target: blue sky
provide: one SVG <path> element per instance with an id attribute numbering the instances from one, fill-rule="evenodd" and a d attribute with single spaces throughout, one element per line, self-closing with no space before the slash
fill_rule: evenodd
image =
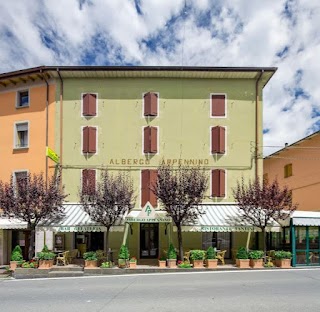
<path id="1" fill-rule="evenodd" d="M 71 0 L 17 0 L 0 2 L 0 73 L 41 65 L 173 65 L 196 66 L 276 66 L 278 70 L 264 91 L 264 149 L 266 155 L 280 148 L 320 129 L 320 61 L 320 2 L 313 0 L 261 0 L 257 1 L 245 0 Z"/>

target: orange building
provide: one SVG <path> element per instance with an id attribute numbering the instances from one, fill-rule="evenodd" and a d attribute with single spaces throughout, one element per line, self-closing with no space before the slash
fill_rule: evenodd
<path id="1" fill-rule="evenodd" d="M 0 150 L 2 161 L 0 168 L 0 179 L 3 181 L 10 181 L 11 176 L 15 182 L 20 177 L 28 173 L 38 173 L 43 172 L 47 178 L 53 171 L 53 161 L 46 157 L 46 146 L 54 148 L 55 126 L 55 99 L 56 93 L 55 81 L 50 76 L 41 73 L 41 68 L 32 68 L 32 69 L 5 74 L 0 74 L 0 125 L 1 129 L 0 138 Z M 2 259 L 8 259 L 8 253 L 14 246 L 19 243 L 25 253 L 27 249 L 28 239 L 23 229 L 27 226 L 20 222 L 14 222 L 2 218 L 0 228 L 0 264 Z"/>
<path id="2" fill-rule="evenodd" d="M 290 145 L 287 145 L 282 149 L 268 156 L 264 160 L 264 177 L 271 181 L 276 178 L 281 186 L 287 185 L 292 192 L 292 198 L 294 203 L 298 203 L 298 209 L 292 214 L 291 218 L 284 223 L 282 245 L 292 250 L 293 254 L 293 265 L 320 265 L 320 245 L 319 241 L 320 227 L 320 204 L 317 196 L 320 192 L 320 130 Z"/>

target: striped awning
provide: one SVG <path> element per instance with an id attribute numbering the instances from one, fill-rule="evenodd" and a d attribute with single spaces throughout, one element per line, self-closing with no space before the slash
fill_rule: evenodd
<path id="1" fill-rule="evenodd" d="M 260 229 L 242 221 L 240 221 L 241 212 L 237 205 L 202 205 L 204 214 L 200 216 L 196 223 L 193 225 L 183 226 L 181 230 L 188 232 L 257 232 L 261 231 Z M 276 221 L 272 221 L 269 227 L 267 227 L 267 231 L 271 231 L 276 232 L 280 231 L 281 227 Z"/>
<path id="2" fill-rule="evenodd" d="M 291 216 L 292 222 L 293 225 L 298 226 L 320 226 L 320 212 L 312 211 L 294 211 Z M 284 226 L 289 226 L 290 224 L 290 217 L 285 220 Z"/>
<path id="3" fill-rule="evenodd" d="M 27 223 L 14 218 L 10 218 L 0 217 L 0 229 L 26 229 L 27 227 Z"/>
<path id="4" fill-rule="evenodd" d="M 107 231 L 107 228 L 100 224 L 92 220 L 88 214 L 83 210 L 83 206 L 78 203 L 63 204 L 64 208 L 64 213 L 61 218 L 58 218 L 45 221 L 41 223 L 37 226 L 37 230 L 50 230 L 56 232 L 103 232 Z M 125 226 L 121 225 L 122 219 L 119 225 L 111 227 L 110 231 L 124 232 L 124 227 Z"/>

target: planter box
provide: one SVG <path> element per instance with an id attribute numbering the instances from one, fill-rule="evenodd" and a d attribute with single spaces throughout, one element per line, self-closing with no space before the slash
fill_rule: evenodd
<path id="1" fill-rule="evenodd" d="M 160 268 L 166 268 L 166 261 L 164 260 L 160 260 L 158 261 L 159 267 Z"/>
<path id="2" fill-rule="evenodd" d="M 276 266 L 282 268 L 291 268 L 291 259 L 276 259 L 275 262 Z"/>
<path id="3" fill-rule="evenodd" d="M 218 260 L 216 259 L 207 259 L 206 262 L 206 267 L 209 268 L 217 268 Z"/>
<path id="4" fill-rule="evenodd" d="M 176 261 L 176 259 L 168 259 L 167 262 L 169 268 L 177 268 Z"/>
<path id="5" fill-rule="evenodd" d="M 134 262 L 129 262 L 130 266 L 130 269 L 136 269 L 137 267 L 137 262 L 136 261 Z"/>
<path id="6" fill-rule="evenodd" d="M 249 266 L 250 263 L 249 259 L 236 259 L 236 266 L 240 268 L 250 268 L 250 264 Z"/>
<path id="7" fill-rule="evenodd" d="M 88 268 L 97 268 L 98 266 L 98 261 L 96 260 L 85 260 L 85 267 Z"/>
<path id="8" fill-rule="evenodd" d="M 118 267 L 121 268 L 127 268 L 128 266 L 128 260 L 124 259 L 118 259 Z"/>
<path id="9" fill-rule="evenodd" d="M 19 262 L 20 261 L 10 261 L 10 270 L 14 271 L 17 267 L 20 267 Z"/>
<path id="10" fill-rule="evenodd" d="M 193 268 L 203 268 L 203 260 L 193 260 Z"/>
<path id="11" fill-rule="evenodd" d="M 52 267 L 54 262 L 53 258 L 52 260 L 39 260 L 39 269 L 48 269 Z"/>
<path id="12" fill-rule="evenodd" d="M 264 264 L 263 259 L 250 259 L 250 267 L 255 268 L 262 268 L 260 269 L 264 268 Z"/>

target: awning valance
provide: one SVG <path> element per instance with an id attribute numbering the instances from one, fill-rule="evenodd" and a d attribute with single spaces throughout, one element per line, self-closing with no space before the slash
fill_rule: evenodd
<path id="1" fill-rule="evenodd" d="M 26 229 L 27 227 L 27 223 L 14 218 L 10 218 L 0 217 L 0 229 Z"/>
<path id="2" fill-rule="evenodd" d="M 237 205 L 203 205 L 202 207 L 205 214 L 201 215 L 198 220 L 194 225 L 183 226 L 182 229 L 183 231 L 194 232 L 256 232 L 261 231 L 260 229 L 242 221 L 239 221 L 239 217 L 241 216 L 241 212 Z M 272 221 L 269 227 L 267 227 L 267 231 L 271 231 L 276 232 L 280 231 L 280 225 L 276 221 Z"/>
<path id="3" fill-rule="evenodd" d="M 291 216 L 292 222 L 293 225 L 298 226 L 320 226 L 320 212 L 310 211 L 294 211 Z M 286 220 L 288 221 L 286 225 L 287 225 L 291 224 L 288 222 L 291 220 Z"/>
<path id="4" fill-rule="evenodd" d="M 107 231 L 107 228 L 96 222 L 91 219 L 87 213 L 83 209 L 83 205 L 77 203 L 73 204 L 64 204 L 64 212 L 63 217 L 45 221 L 41 223 L 37 226 L 37 230 L 50 230 L 56 232 L 103 232 Z M 112 231 L 123 232 L 125 227 L 119 223 L 119 225 L 112 226 L 110 230 Z"/>

